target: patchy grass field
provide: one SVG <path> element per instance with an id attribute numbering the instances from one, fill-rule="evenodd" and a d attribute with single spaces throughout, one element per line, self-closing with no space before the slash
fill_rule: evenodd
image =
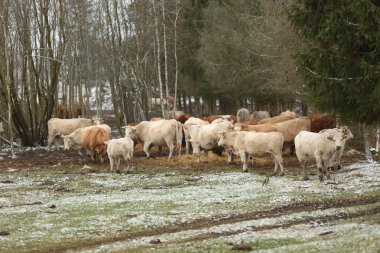
<path id="1" fill-rule="evenodd" d="M 332 181 L 319 182 L 315 167 L 310 169 L 311 181 L 301 181 L 302 174 L 295 157 L 285 157 L 286 176 L 280 177 L 270 177 L 266 184 L 266 179 L 273 169 L 273 163 L 267 158 L 255 159 L 253 168 L 249 168 L 249 173 L 242 173 L 240 162 L 231 166 L 226 166 L 226 157 L 211 156 L 209 164 L 197 164 L 191 154 L 168 160 L 166 155 L 148 160 L 139 152 L 133 162 L 135 167 L 132 174 L 109 173 L 109 164 L 93 164 L 81 165 L 75 152 L 48 152 L 42 149 L 30 149 L 22 152 L 16 160 L 10 160 L 5 152 L 0 155 L 4 157 L 0 164 L 0 252 L 147 252 L 153 249 L 157 252 L 233 252 L 244 251 L 267 252 L 378 252 L 380 245 L 380 165 L 362 162 L 360 157 L 344 157 L 344 168 L 334 173 Z"/>

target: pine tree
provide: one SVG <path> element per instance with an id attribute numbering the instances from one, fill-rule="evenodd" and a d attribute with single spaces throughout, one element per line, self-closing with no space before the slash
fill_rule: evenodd
<path id="1" fill-rule="evenodd" d="M 334 112 L 344 120 L 368 124 L 372 124 L 380 120 L 380 8 L 380 1 L 370 0 L 336 0 L 332 1 L 322 0 L 298 0 L 289 11 L 290 22 L 299 33 L 305 44 L 304 48 L 297 53 L 296 59 L 300 72 L 304 78 L 313 103 L 321 110 Z"/>

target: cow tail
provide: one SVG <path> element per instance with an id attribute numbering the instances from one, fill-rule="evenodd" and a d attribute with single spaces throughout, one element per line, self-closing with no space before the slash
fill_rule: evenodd
<path id="1" fill-rule="evenodd" d="M 182 124 L 180 122 L 176 122 L 176 136 L 177 146 L 179 154 L 179 156 L 181 155 L 182 141 L 183 137 L 182 128 Z"/>

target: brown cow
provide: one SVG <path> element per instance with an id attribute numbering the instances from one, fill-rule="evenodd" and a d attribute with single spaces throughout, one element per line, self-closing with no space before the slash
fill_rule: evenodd
<path id="1" fill-rule="evenodd" d="M 203 117 L 202 120 L 209 122 L 207 123 L 212 123 L 214 120 L 222 118 L 220 115 L 209 115 L 211 116 Z"/>
<path id="2" fill-rule="evenodd" d="M 314 114 L 306 116 L 310 119 L 311 127 L 311 132 L 315 132 L 317 133 L 324 129 L 328 129 L 335 128 L 336 126 L 336 119 L 332 116 L 328 114 L 324 114 L 318 113 L 319 114 Z"/>
<path id="3" fill-rule="evenodd" d="M 83 144 L 84 148 L 90 152 L 92 161 L 96 162 L 95 161 L 95 152 L 100 155 L 100 158 L 101 162 L 104 162 L 103 154 L 105 154 L 107 150 L 107 145 L 104 143 L 110 139 L 110 136 L 108 132 L 102 127 L 94 127 L 87 130 L 85 136 L 83 140 Z"/>

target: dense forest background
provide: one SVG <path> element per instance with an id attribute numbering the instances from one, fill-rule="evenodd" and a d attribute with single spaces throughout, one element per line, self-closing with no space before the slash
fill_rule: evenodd
<path id="1" fill-rule="evenodd" d="M 375 124 L 380 113 L 379 62 L 378 44 L 379 38 L 379 3 L 375 1 L 335 1 L 329 4 L 324 1 L 256 0 L 64 0 L 3 0 L 0 9 L 0 119 L 6 127 L 10 121 L 15 133 L 23 145 L 29 146 L 42 145 L 46 142 L 46 123 L 51 117 L 72 118 L 80 113 L 82 117 L 102 116 L 104 109 L 111 109 L 119 127 L 129 122 L 136 122 L 155 116 L 162 116 L 164 111 L 172 109 L 181 110 L 198 117 L 211 114 L 235 114 L 239 108 L 245 107 L 251 110 L 268 110 L 274 115 L 284 110 L 297 108 L 304 114 L 319 110 L 331 113 L 343 119 L 364 124 Z M 113 107 L 109 108 L 105 98 L 108 91 Z M 372 94 L 368 101 L 366 94 Z"/>

